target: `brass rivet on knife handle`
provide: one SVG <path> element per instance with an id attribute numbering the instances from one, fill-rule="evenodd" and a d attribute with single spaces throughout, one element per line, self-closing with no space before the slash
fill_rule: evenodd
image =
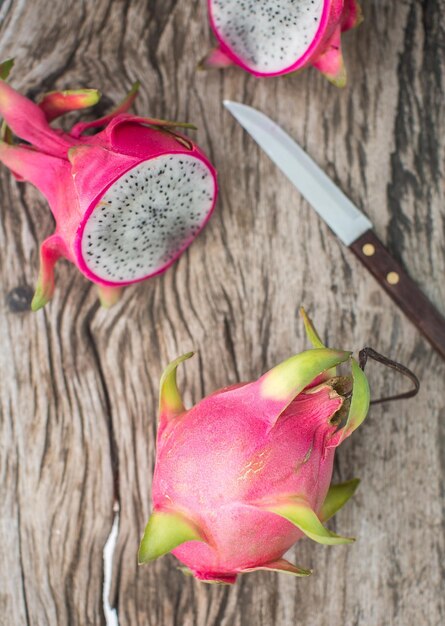
<path id="1" fill-rule="evenodd" d="M 445 319 L 428 299 L 421 289 L 409 276 L 401 264 L 395 260 L 373 231 L 368 230 L 351 244 L 350 248 L 405 314 L 440 354 L 445 360 Z M 373 247 L 375 252 L 371 255 L 366 253 L 370 250 L 369 246 Z"/>
<path id="2" fill-rule="evenodd" d="M 375 247 L 371 243 L 367 243 L 365 244 L 364 244 L 362 249 L 365 256 L 369 257 L 374 255 L 375 253 Z"/>
<path id="3" fill-rule="evenodd" d="M 399 283 L 400 281 L 400 277 L 398 273 L 393 271 L 391 272 L 389 272 L 386 277 L 387 282 L 391 285 L 395 285 Z"/>

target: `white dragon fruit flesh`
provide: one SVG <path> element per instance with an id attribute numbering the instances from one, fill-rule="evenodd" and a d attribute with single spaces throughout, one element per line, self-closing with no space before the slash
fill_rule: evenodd
<path id="1" fill-rule="evenodd" d="M 206 223 L 214 209 L 217 193 L 216 173 L 206 156 L 191 140 L 176 131 L 175 127 L 194 128 L 190 125 L 130 115 L 126 112 L 133 102 L 138 88 L 137 83 L 122 104 L 108 115 L 90 122 L 80 122 L 67 133 L 49 126 L 49 122 L 66 112 L 90 106 L 98 101 L 99 93 L 95 90 L 52 92 L 45 95 L 38 105 L 18 93 L 5 82 L 12 64 L 9 60 L 0 66 L 0 114 L 4 119 L 0 141 L 0 159 L 18 179 L 33 183 L 46 196 L 56 222 L 55 232 L 42 243 L 41 250 L 41 271 L 32 307 L 35 311 L 47 303 L 54 291 L 54 265 L 61 256 L 69 259 L 90 280 L 98 286 L 102 303 L 109 306 L 115 302 L 123 286 L 143 280 L 165 271 L 191 243 Z M 25 142 L 13 142 L 13 134 Z"/>
<path id="2" fill-rule="evenodd" d="M 219 43 L 218 47 L 211 51 L 203 62 L 202 67 L 223 68 L 232 65 L 237 65 L 257 77 L 274 76 L 291 73 L 310 65 L 316 67 L 335 85 L 343 87 L 346 83 L 346 72 L 343 60 L 341 45 L 341 34 L 359 24 L 362 19 L 362 14 L 357 0 L 208 0 L 208 8 L 211 26 Z"/>

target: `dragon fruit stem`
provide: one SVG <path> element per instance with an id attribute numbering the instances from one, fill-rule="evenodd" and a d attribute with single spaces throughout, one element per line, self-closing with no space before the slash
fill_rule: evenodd
<path id="1" fill-rule="evenodd" d="M 337 447 L 359 427 L 366 417 L 370 406 L 370 391 L 368 382 L 364 373 L 355 359 L 351 357 L 351 368 L 353 380 L 353 386 L 351 403 L 347 419 L 345 426 L 335 433 L 327 447 Z"/>
<path id="2" fill-rule="evenodd" d="M 116 304 L 120 300 L 123 291 L 121 287 L 114 287 L 106 285 L 97 285 L 97 289 L 100 303 L 102 307 L 106 309 L 110 308 Z"/>
<path id="3" fill-rule="evenodd" d="M 85 130 L 104 126 L 119 115 L 128 111 L 133 104 L 138 94 L 140 87 L 140 82 L 136 81 L 132 86 L 128 93 L 122 101 L 106 115 L 91 122 L 79 122 L 73 126 L 70 133 L 74 138 L 79 138 Z"/>
<path id="4" fill-rule="evenodd" d="M 145 530 L 139 549 L 138 560 L 139 564 L 143 564 L 154 560 L 170 552 L 178 546 L 188 541 L 204 541 L 203 537 L 197 527 L 180 513 L 176 512 L 154 511 L 150 518 Z"/>
<path id="5" fill-rule="evenodd" d="M 0 64 L 0 79 L 5 80 L 7 79 L 14 64 L 14 60 L 13 58 L 9 58 Z"/>
<path id="6" fill-rule="evenodd" d="M 53 297 L 55 285 L 54 270 L 55 265 L 59 258 L 63 256 L 64 242 L 57 234 L 53 234 L 42 243 L 40 251 L 40 271 L 35 293 L 31 305 L 31 311 L 37 311 L 45 306 Z"/>
<path id="7" fill-rule="evenodd" d="M 93 106 L 99 102 L 101 95 L 99 91 L 95 89 L 80 89 L 78 90 L 52 91 L 43 95 L 38 105 L 45 115 L 47 121 L 50 122 L 62 115 L 69 112 L 86 108 Z"/>
<path id="8" fill-rule="evenodd" d="M 352 479 L 352 480 L 339 484 L 330 486 L 329 490 L 319 514 L 320 521 L 327 521 L 338 512 L 354 494 L 359 485 L 360 481 L 359 479 Z"/>
<path id="9" fill-rule="evenodd" d="M 160 385 L 159 415 L 161 420 L 163 419 L 167 420 L 184 412 L 185 410 L 180 393 L 177 386 L 176 375 L 177 369 L 180 364 L 186 360 L 190 359 L 194 354 L 194 352 L 189 352 L 179 357 L 170 363 L 162 374 Z"/>
<path id="10" fill-rule="evenodd" d="M 342 537 L 336 534 L 324 527 L 316 513 L 309 505 L 307 501 L 303 497 L 295 496 L 287 500 L 287 502 L 277 503 L 273 505 L 266 505 L 264 508 L 286 519 L 300 529 L 303 533 L 316 542 L 327 545 L 333 545 L 351 543 L 355 541 L 355 538 Z"/>

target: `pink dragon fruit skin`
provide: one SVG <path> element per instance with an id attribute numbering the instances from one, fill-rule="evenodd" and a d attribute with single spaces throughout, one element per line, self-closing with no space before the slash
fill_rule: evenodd
<path id="1" fill-rule="evenodd" d="M 152 489 L 153 511 L 140 546 L 139 561 L 144 564 L 171 551 L 200 581 L 234 583 L 238 574 L 262 569 L 286 572 L 303 577 L 312 573 L 286 561 L 282 556 L 297 540 L 306 535 L 318 542 L 331 545 L 353 541 L 330 532 L 322 523 L 336 512 L 352 495 L 358 484 L 357 480 L 330 487 L 335 448 L 365 420 L 369 405 L 369 388 L 365 375 L 348 352 L 327 349 L 322 344 L 309 319 L 303 312 L 306 329 L 315 347 L 291 358 L 271 370 L 255 382 L 231 386 L 209 395 L 188 411 L 184 409 L 176 384 L 176 368 L 193 354 L 186 354 L 170 364 L 161 379 L 160 408 L 156 463 Z M 347 361 L 351 362 L 352 378 L 336 377 L 335 366 Z M 339 426 L 347 403 L 349 410 L 345 425 Z M 350 393 L 352 383 L 352 399 L 346 401 L 342 394 Z"/>
<path id="2" fill-rule="evenodd" d="M 254 14 L 246 3 L 239 3 L 235 0 L 208 0 L 208 9 L 211 26 L 218 41 L 218 47 L 211 51 L 202 64 L 203 68 L 224 68 L 235 64 L 257 77 L 273 77 L 295 72 L 310 65 L 315 67 L 337 86 L 342 87 L 346 85 L 347 77 L 341 47 L 341 34 L 361 23 L 362 13 L 357 0 L 319 0 L 315 2 L 307 1 L 305 6 L 298 6 L 290 0 L 269 0 L 261 5 L 265 16 L 270 15 L 266 25 L 260 23 L 261 8 L 256 8 Z M 294 49 L 296 38 L 304 39 L 304 44 L 291 58 L 283 56 L 282 62 L 274 65 L 270 60 L 276 50 Z M 298 20 L 302 17 L 306 20 L 298 31 L 283 30 L 278 33 L 273 20 L 289 25 L 293 19 Z M 315 30 L 311 32 L 307 23 L 306 12 L 313 21 Z M 263 49 L 263 62 L 259 60 Z"/>
<path id="3" fill-rule="evenodd" d="M 48 123 L 63 113 L 95 104 L 100 97 L 96 90 L 87 90 L 49 93 L 37 105 L 15 91 L 4 80 L 0 80 L 0 115 L 5 119 L 0 147 L 0 160 L 13 172 L 17 179 L 32 182 L 47 199 L 56 222 L 56 230 L 41 246 L 41 271 L 32 307 L 35 311 L 47 303 L 54 291 L 54 265 L 61 256 L 69 259 L 90 280 L 98 286 L 102 303 L 106 306 L 115 303 L 122 287 L 166 271 L 192 242 L 210 218 L 216 202 L 217 186 L 215 170 L 201 150 L 187 138 L 175 131 L 175 127 L 195 128 L 193 126 L 131 115 L 126 112 L 134 101 L 138 88 L 137 83 L 122 104 L 110 114 L 92 122 L 78 123 L 67 133 L 51 128 Z M 11 132 L 29 143 L 11 144 Z M 100 129 L 96 135 L 84 135 L 89 129 Z M 3 79 L 9 71 L 8 66 L 0 75 Z"/>

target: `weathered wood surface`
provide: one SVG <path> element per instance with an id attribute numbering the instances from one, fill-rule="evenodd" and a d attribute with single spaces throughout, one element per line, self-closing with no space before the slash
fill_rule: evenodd
<path id="1" fill-rule="evenodd" d="M 221 107 L 222 97 L 250 102 L 278 119 L 371 217 L 378 233 L 438 307 L 445 314 L 444 175 L 445 2 L 441 0 L 365 2 L 366 23 L 344 39 L 350 82 L 346 91 L 336 91 L 313 70 L 288 78 L 260 82 L 237 70 L 203 75 L 194 68 L 211 39 L 202 0 L 124 0 L 88 2 L 4 0 L 0 5 L 0 58 L 16 56 L 12 84 L 28 94 L 72 86 L 96 86 L 115 102 L 137 77 L 144 85 L 136 110 L 160 117 L 193 121 L 199 125 L 198 140 L 219 168 L 221 192 L 217 213 L 192 248 L 166 275 L 127 290 L 121 303 L 109 312 L 99 309 L 94 289 L 71 265 L 60 263 L 55 300 L 41 313 L 27 312 L 37 272 L 39 243 L 52 231 L 52 219 L 43 199 L 29 186 L 19 185 L 1 168 L 0 258 L 1 262 L 0 373 L 1 379 L 0 624 L 50 626 L 104 624 L 102 549 L 112 526 L 115 497 L 121 512 L 110 602 L 117 609 L 120 626 L 311 626 L 445 624 L 444 565 L 444 364 L 351 254 L 340 245 L 305 202 Z M 420 395 L 415 400 L 374 407 L 365 425 L 340 449 L 335 470 L 336 478 L 362 477 L 361 489 L 350 505 L 336 517 L 333 527 L 358 536 L 355 546 L 325 547 L 304 540 L 296 548 L 298 562 L 316 570 L 312 578 L 301 580 L 266 573 L 244 576 L 234 588 L 203 586 L 177 572 L 173 556 L 141 569 L 135 564 L 138 542 L 149 513 L 156 424 L 157 384 L 162 368 L 171 358 L 192 348 L 200 351 L 180 376 L 189 404 L 219 386 L 254 377 L 307 344 L 296 311 L 304 302 L 329 343 L 358 349 L 368 344 L 412 367 L 423 381 Z M 392 378 L 376 367 L 370 369 L 374 396 L 393 390 Z"/>

